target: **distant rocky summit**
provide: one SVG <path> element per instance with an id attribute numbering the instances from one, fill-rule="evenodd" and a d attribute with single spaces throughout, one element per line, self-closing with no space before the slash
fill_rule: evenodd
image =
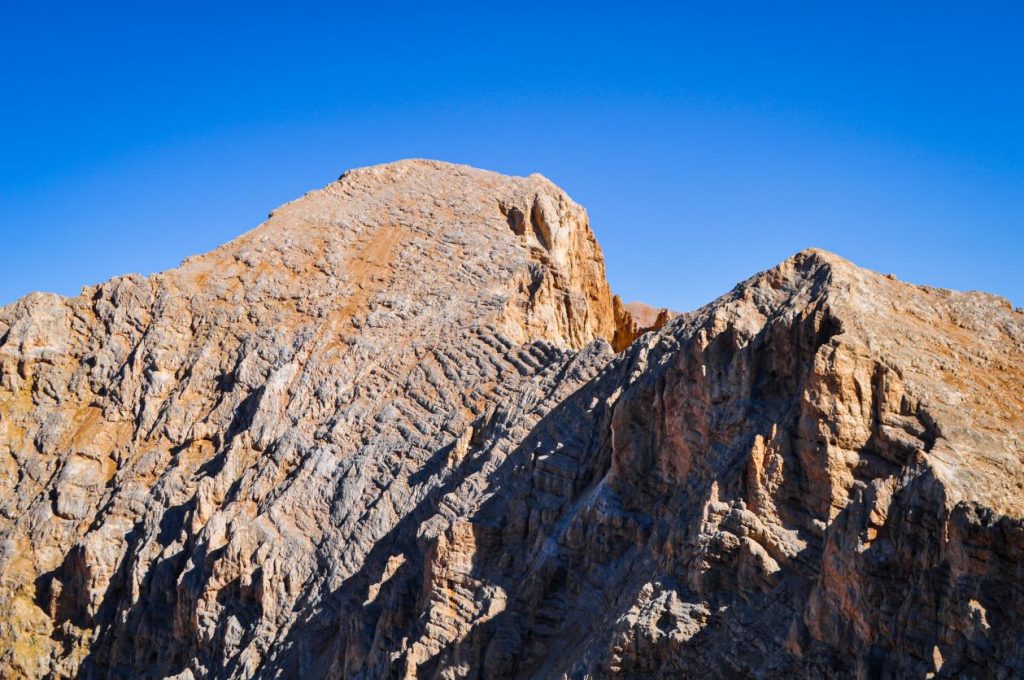
<path id="1" fill-rule="evenodd" d="M 795 678 L 1014 678 L 1024 676 L 1024 315 L 998 296 L 917 287 L 865 270 L 827 252 L 806 250 L 690 314 L 623 306 L 606 283 L 603 257 L 583 209 L 544 177 L 513 178 L 452 164 L 413 160 L 357 170 L 279 209 L 260 227 L 167 273 L 117 278 L 69 298 L 34 293 L 0 311 L 0 676 L 110 678 Z"/>
<path id="2" fill-rule="evenodd" d="M 658 308 L 652 307 L 642 302 L 634 301 L 623 305 L 627 312 L 639 331 L 657 330 L 664 326 L 673 318 L 680 314 L 677 312 L 673 312 L 665 308 Z"/>

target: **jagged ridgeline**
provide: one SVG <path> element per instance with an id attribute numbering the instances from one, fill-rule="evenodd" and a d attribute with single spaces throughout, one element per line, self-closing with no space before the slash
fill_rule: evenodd
<path id="1" fill-rule="evenodd" d="M 167 273 L 117 278 L 69 298 L 34 293 L 0 311 L 0 677 L 304 677 L 308 678 L 1019 677 L 1024 674 L 1024 315 L 996 296 L 916 287 L 861 269 L 829 253 L 806 250 L 694 313 L 630 315 L 606 283 L 603 257 L 582 208 L 541 175 L 517 178 L 439 162 L 414 160 L 361 169 L 278 209 L 258 228 Z"/>

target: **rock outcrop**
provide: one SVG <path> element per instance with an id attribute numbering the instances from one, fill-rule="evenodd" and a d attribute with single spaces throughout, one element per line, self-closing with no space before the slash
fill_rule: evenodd
<path id="1" fill-rule="evenodd" d="M 653 307 L 642 302 L 634 301 L 623 305 L 625 309 L 640 329 L 653 330 L 657 330 L 664 326 L 673 318 L 680 314 L 664 308 Z"/>
<path id="2" fill-rule="evenodd" d="M 608 291 L 601 252 L 581 208 L 540 175 L 520 179 L 431 161 L 405 161 L 356 171 L 276 211 L 261 227 L 168 273 L 117 278 L 70 299 L 38 293 L 0 310 L 0 673 L 5 677 L 392 677 L 421 678 L 674 677 L 1016 677 L 1024 673 L 1022 568 L 1024 553 L 1024 314 L 994 296 L 914 287 L 816 250 L 801 253 L 696 312 L 667 318 L 651 333 Z"/>

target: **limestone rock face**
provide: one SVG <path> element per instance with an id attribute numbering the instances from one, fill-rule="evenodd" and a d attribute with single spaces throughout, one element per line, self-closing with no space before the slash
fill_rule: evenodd
<path id="1" fill-rule="evenodd" d="M 2 677 L 341 677 L 350 678 L 749 677 L 1014 677 L 1024 674 L 1024 500 L 1024 314 L 994 296 L 912 287 L 816 250 L 799 254 L 696 312 L 676 316 L 649 333 L 607 289 L 602 256 L 583 210 L 543 177 L 514 178 L 432 161 L 404 161 L 345 173 L 337 182 L 282 207 L 253 232 L 162 275 L 117 278 L 70 299 L 37 293 L 0 310 L 0 671 Z"/>
<path id="2" fill-rule="evenodd" d="M 658 330 L 674 317 L 680 313 L 671 311 L 666 308 L 653 307 L 642 302 L 634 301 L 623 305 L 626 310 L 639 328 L 643 329 Z"/>
<path id="3" fill-rule="evenodd" d="M 856 267 L 828 253 L 809 250 L 742 284 L 723 298 L 640 339 L 544 421 L 525 444 L 534 457 L 473 520 L 496 550 L 477 550 L 478 578 L 514 593 L 482 654 L 501 659 L 508 677 L 958 677 L 1019 677 L 1024 670 L 1023 626 L 1024 508 L 1021 501 L 1024 361 L 1024 314 L 994 296 L 917 288 Z M 549 488 L 551 470 L 568 471 L 561 487 Z M 554 433 L 574 422 L 573 437 Z"/>

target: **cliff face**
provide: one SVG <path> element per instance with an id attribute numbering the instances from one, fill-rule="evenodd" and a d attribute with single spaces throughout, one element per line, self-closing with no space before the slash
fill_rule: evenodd
<path id="1" fill-rule="evenodd" d="M 15 676 L 606 677 L 719 676 L 1010 677 L 1024 673 L 1021 647 L 1024 451 L 1024 316 L 996 297 L 918 288 L 860 269 L 830 254 L 810 250 L 746 282 L 721 299 L 643 336 L 605 281 L 603 260 L 582 208 L 542 177 L 514 178 L 433 161 L 407 161 L 348 172 L 339 181 L 282 207 L 255 231 L 162 275 L 118 278 L 71 299 L 36 294 L 0 310 L 0 672 Z"/>
<path id="2" fill-rule="evenodd" d="M 740 285 L 730 295 L 639 340 L 534 431 L 518 473 L 471 522 L 488 546 L 474 561 L 475 578 L 516 593 L 481 657 L 501 660 L 485 676 L 544 677 L 922 677 L 1018 677 L 1024 670 L 1020 617 L 1024 531 L 1020 501 L 1024 316 L 996 297 L 916 288 L 857 268 L 830 254 L 810 250 Z M 572 437 L 559 433 L 572 422 Z"/>

